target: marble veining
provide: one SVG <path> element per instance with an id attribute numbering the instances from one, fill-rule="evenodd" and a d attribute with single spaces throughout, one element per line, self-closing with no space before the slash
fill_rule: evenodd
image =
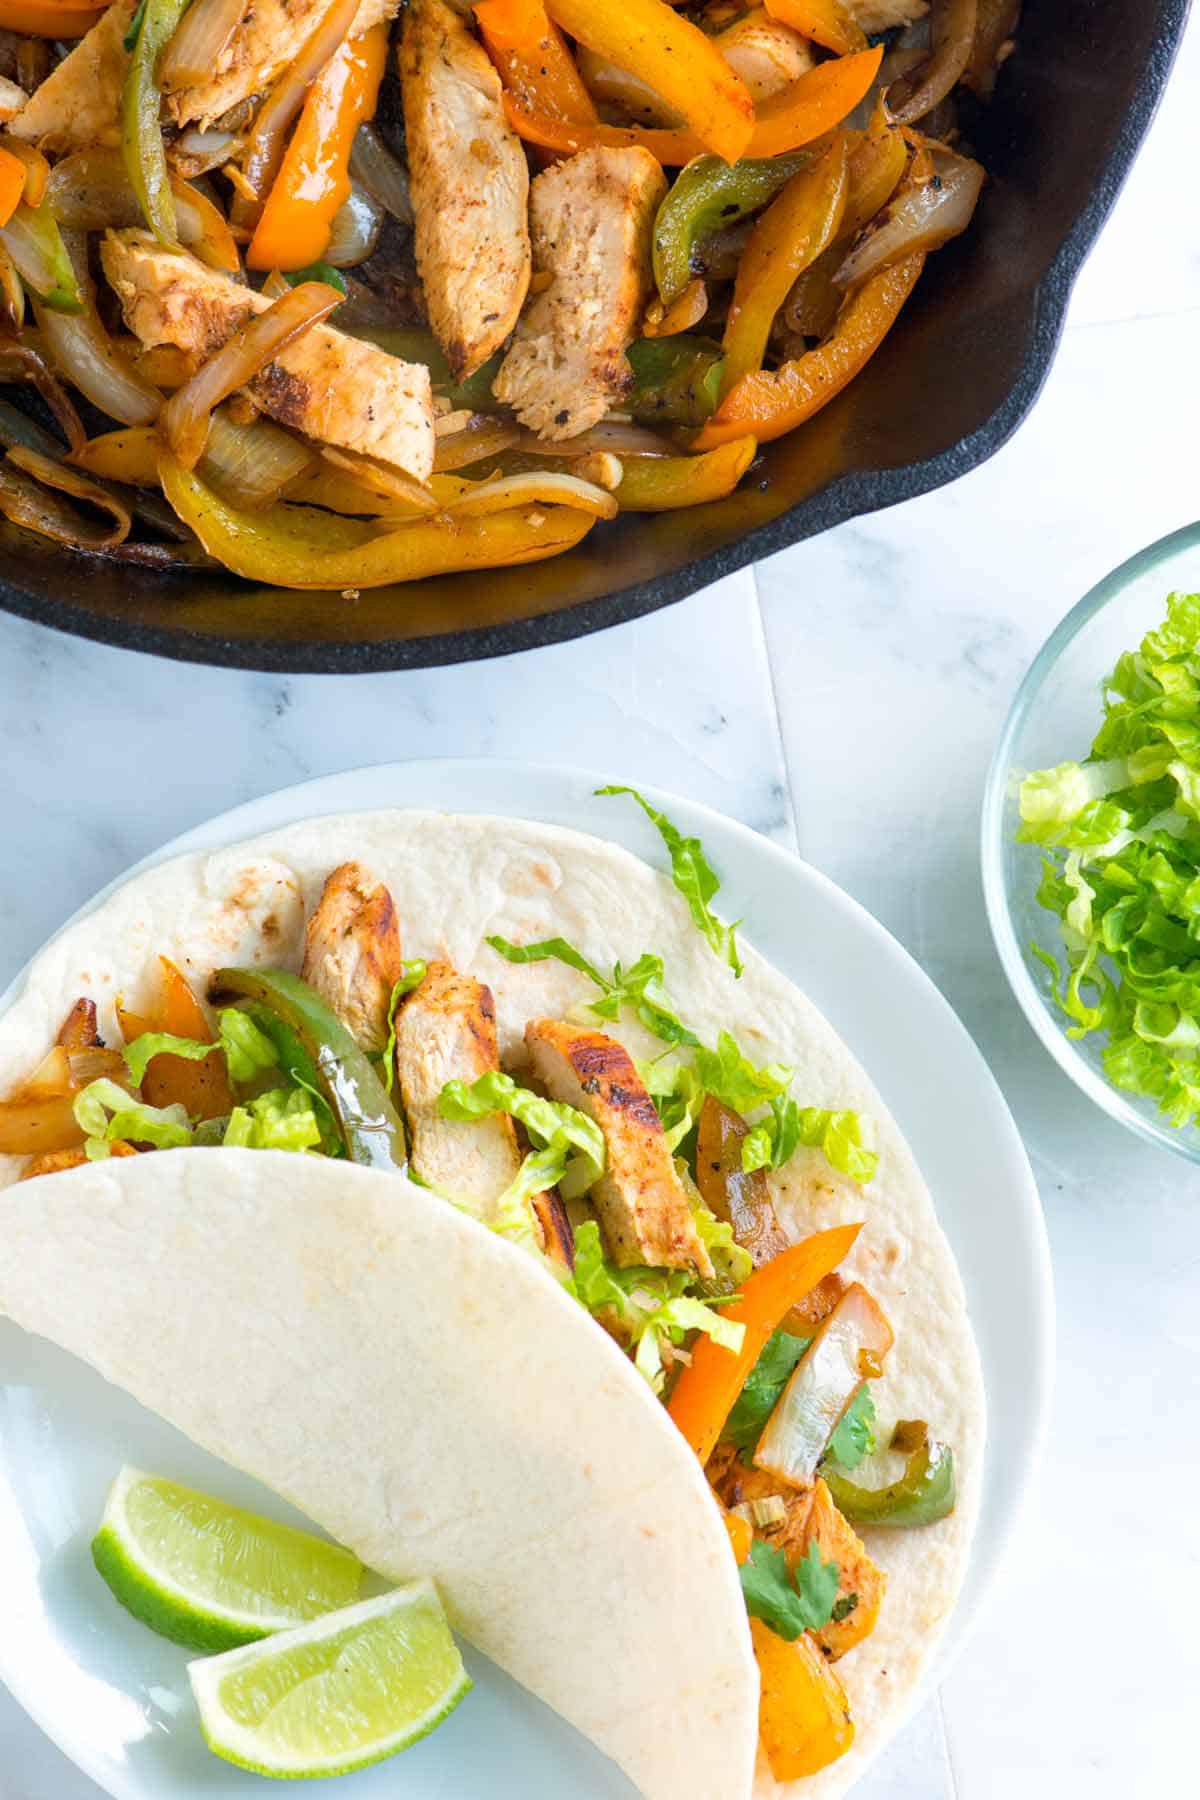
<path id="1" fill-rule="evenodd" d="M 865 903 L 915 953 L 959 1011 L 998 1075 L 1035 1159 L 1055 1253 L 1060 1319 L 1059 1393 L 1047 1459 L 1017 1548 L 972 1640 L 944 1684 L 856 1791 L 856 1800 L 1138 1799 L 1195 1789 L 1190 1702 L 1200 1680 L 1195 1615 L 1200 1599 L 1192 1500 L 1200 1425 L 1200 1181 L 1181 1163 L 1124 1135 L 1079 1096 L 1036 1043 L 1007 991 L 987 935 L 978 874 L 978 805 L 988 758 L 1016 684 L 1053 624 L 1109 567 L 1197 513 L 1194 434 L 1200 255 L 1184 196 L 1200 99 L 1200 21 L 1193 25 L 1149 143 L 1078 286 L 1062 351 L 1034 415 L 990 463 L 946 489 L 801 545 L 662 614 L 602 636 L 504 661 L 390 677 L 283 678 L 190 668 L 85 644 L 0 616 L 0 766 L 4 770 L 6 878 L 0 885 L 0 987 L 67 913 L 129 863 L 196 821 L 282 784 L 360 764 L 431 755 L 495 755 L 578 763 L 696 795 L 801 852 Z M 97 1800 L 97 1793 L 0 1694 L 0 1800 Z"/>

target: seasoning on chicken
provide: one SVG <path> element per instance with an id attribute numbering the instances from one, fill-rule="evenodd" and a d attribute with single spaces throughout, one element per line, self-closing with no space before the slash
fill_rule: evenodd
<path id="1" fill-rule="evenodd" d="M 794 1568 L 815 1541 L 823 1561 L 839 1564 L 838 1616 L 813 1635 L 829 1660 L 836 1661 L 870 1634 L 876 1624 L 887 1582 L 886 1573 L 874 1563 L 852 1527 L 836 1507 L 824 1481 L 818 1477 L 812 1486 L 799 1490 L 781 1485 L 770 1474 L 747 1465 L 732 1445 L 721 1444 L 709 1459 L 706 1472 L 716 1495 L 727 1508 L 748 1507 L 753 1522 L 756 1506 L 767 1501 L 778 1516 L 755 1523 L 755 1533 L 773 1547 L 785 1551 L 789 1568 Z"/>
<path id="2" fill-rule="evenodd" d="M 844 6 L 855 23 L 869 35 L 908 25 L 924 17 L 929 12 L 929 0 L 843 0 Z"/>
<path id="3" fill-rule="evenodd" d="M 430 375 L 424 364 L 410 364 L 321 323 L 283 350 L 250 384 L 249 393 L 263 412 L 313 439 L 380 459 L 423 481 L 431 473 L 435 443 Z M 100 249 L 106 277 L 118 296 L 127 326 L 145 346 L 170 345 L 201 356 L 212 354 L 252 313 L 264 311 L 271 301 L 183 253 L 166 250 L 144 231 L 108 232 Z"/>
<path id="4" fill-rule="evenodd" d="M 85 1148 L 80 1145 L 68 1149 L 44 1152 L 31 1158 L 22 1171 L 19 1180 L 26 1180 L 83 1166 L 89 1161 Z M 138 1153 L 133 1145 L 119 1140 L 109 1144 L 109 1155 L 115 1157 L 127 1157 Z"/>
<path id="5" fill-rule="evenodd" d="M 503 1113 L 468 1122 L 443 1119 L 437 1102 L 447 1081 L 458 1080 L 467 1085 L 499 1068 L 493 994 L 486 985 L 443 962 L 430 962 L 423 982 L 401 1002 L 396 1019 L 395 1074 L 409 1129 L 411 1166 L 420 1179 L 437 1192 L 470 1205 L 484 1218 L 518 1173 L 522 1160 L 512 1119 Z"/>
<path id="6" fill-rule="evenodd" d="M 691 1268 L 703 1277 L 712 1277 L 712 1264 L 698 1234 L 684 1188 L 679 1180 L 657 1111 L 625 1046 L 603 1033 L 544 1018 L 527 1023 L 525 1037 L 534 1072 L 553 1098 L 569 1103 L 591 1116 L 602 1127 L 607 1153 L 607 1169 L 590 1193 L 609 1255 L 618 1267 Z"/>
<path id="7" fill-rule="evenodd" d="M 498 398 L 514 406 L 521 421 L 547 439 L 570 439 L 594 425 L 628 389 L 634 377 L 624 353 L 634 337 L 650 285 L 650 251 L 653 220 L 667 187 L 660 165 L 647 150 L 636 148 L 590 148 L 540 173 L 531 184 L 530 201 L 535 269 L 552 277 L 549 286 L 532 299 L 518 323 L 514 339 L 492 388 Z"/>
<path id="8" fill-rule="evenodd" d="M 38 145 L 43 150 L 60 153 L 96 146 L 114 147 L 121 141 L 120 98 L 130 58 L 123 44 L 134 13 L 134 0 L 116 0 L 37 88 L 22 111 L 7 128 L 13 136 Z"/>
<path id="9" fill-rule="evenodd" d="M 443 0 L 412 0 L 406 12 L 399 64 L 402 85 L 411 194 L 415 219 L 415 252 L 431 323 L 456 378 L 462 380 L 489 358 L 512 332 L 531 280 L 528 217 L 529 179 L 525 150 L 503 113 L 501 80 L 487 55 L 461 19 Z"/>
<path id="10" fill-rule="evenodd" d="M 332 0 L 246 0 L 242 17 L 217 57 L 211 78 L 167 95 L 168 114 L 176 124 L 196 123 L 204 129 L 254 95 L 265 93 L 293 60 L 307 39 L 319 28 L 332 5 Z M 398 0 L 362 0 L 347 37 L 356 38 L 395 13 Z"/>
<path id="11" fill-rule="evenodd" d="M 326 881 L 319 904 L 307 926 L 302 978 L 319 993 L 365 1051 L 380 1052 L 385 1048 L 389 1036 L 391 994 L 402 973 L 400 936 L 391 892 L 361 864 L 349 861 L 336 868 Z"/>
<path id="12" fill-rule="evenodd" d="M 760 102 L 782 91 L 814 65 L 815 59 L 808 41 L 795 30 L 768 15 L 762 8 L 756 8 L 719 34 L 715 41 L 725 60 L 740 77 L 755 101 Z"/>

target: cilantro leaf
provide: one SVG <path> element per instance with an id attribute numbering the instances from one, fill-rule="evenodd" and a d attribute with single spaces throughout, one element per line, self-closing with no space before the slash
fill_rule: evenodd
<path id="1" fill-rule="evenodd" d="M 783 1638 L 792 1642 L 806 1631 L 822 1629 L 831 1619 L 840 1583 L 840 1569 L 836 1561 L 824 1564 L 816 1540 L 810 1542 L 806 1555 L 798 1561 L 790 1577 L 785 1552 L 757 1538 L 752 1544 L 749 1558 L 739 1570 L 747 1611 Z"/>
<path id="2" fill-rule="evenodd" d="M 613 784 L 595 790 L 598 796 L 631 795 L 660 833 L 670 857 L 673 883 L 687 903 L 693 920 L 717 956 L 728 964 L 739 979 L 743 970 L 736 943 L 736 925 L 724 924 L 712 910 L 710 904 L 720 887 L 719 879 L 707 860 L 700 840 L 695 837 L 685 837 L 665 814 L 657 810 L 633 787 Z"/>
<path id="3" fill-rule="evenodd" d="M 777 1329 L 768 1340 L 729 1415 L 721 1437 L 744 1452 L 752 1452 L 786 1384 L 811 1340 L 794 1336 Z"/>
<path id="4" fill-rule="evenodd" d="M 864 1382 L 855 1395 L 831 1436 L 825 1458 L 835 1462 L 843 1469 L 853 1470 L 875 1450 L 875 1434 L 876 1410 L 868 1384 Z"/>

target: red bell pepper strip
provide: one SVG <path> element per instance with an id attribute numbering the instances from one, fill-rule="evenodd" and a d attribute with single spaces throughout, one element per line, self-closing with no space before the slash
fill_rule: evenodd
<path id="1" fill-rule="evenodd" d="M 388 27 L 381 23 L 358 37 L 346 40 L 311 87 L 247 252 L 246 265 L 253 269 L 295 271 L 319 262 L 328 246 L 334 216 L 350 193 L 349 158 L 359 124 L 373 116 L 387 56 Z"/>
<path id="2" fill-rule="evenodd" d="M 853 380 L 879 347 L 915 286 L 925 260 L 925 253 L 916 253 L 884 268 L 851 293 L 841 307 L 831 333 L 823 343 L 774 371 L 763 370 L 744 376 L 702 428 L 692 445 L 704 451 L 750 432 L 761 442 L 780 437 L 811 418 Z"/>
<path id="3" fill-rule="evenodd" d="M 728 1416 L 770 1336 L 793 1305 L 835 1269 L 849 1253 L 862 1227 L 853 1223 L 817 1233 L 792 1246 L 748 1276 L 735 1302 L 722 1309 L 722 1317 L 745 1326 L 741 1351 L 735 1352 L 719 1346 L 711 1338 L 700 1336 L 672 1392 L 667 1410 L 703 1464 L 708 1460 Z"/>

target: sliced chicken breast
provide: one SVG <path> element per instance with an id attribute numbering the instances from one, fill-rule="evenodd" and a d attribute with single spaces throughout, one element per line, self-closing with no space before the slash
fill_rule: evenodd
<path id="1" fill-rule="evenodd" d="M 265 413 L 313 439 L 376 458 L 424 481 L 432 470 L 435 437 L 430 375 L 425 365 L 410 364 L 320 323 L 283 351 L 250 384 L 249 393 Z M 253 314 L 267 309 L 269 300 L 200 263 L 188 253 L 167 251 L 146 231 L 108 232 L 100 249 L 104 271 L 121 304 L 127 327 L 147 346 L 169 344 L 201 356 L 211 353 Z"/>
<path id="2" fill-rule="evenodd" d="M 530 207 L 535 269 L 551 276 L 551 284 L 528 304 L 494 385 L 495 396 L 513 406 L 522 422 L 547 439 L 568 439 L 593 426 L 630 386 L 633 376 L 624 353 L 634 338 L 650 285 L 650 249 L 654 217 L 667 188 L 657 160 L 644 148 L 589 148 L 539 174 L 531 184 Z"/>
<path id="3" fill-rule="evenodd" d="M 607 1150 L 607 1169 L 590 1194 L 610 1256 L 618 1267 L 647 1266 L 694 1270 L 705 1278 L 713 1275 L 711 1262 L 697 1232 L 688 1199 L 677 1174 L 658 1113 L 625 1046 L 604 1034 L 562 1021 L 543 1019 L 528 1022 L 524 1035 L 533 1070 L 550 1095 L 585 1112 L 601 1126 Z"/>
<path id="4" fill-rule="evenodd" d="M 431 323 L 455 376 L 461 380 L 487 360 L 512 332 L 529 286 L 528 169 L 524 147 L 508 123 L 501 101 L 502 84 L 490 59 L 456 12 L 442 0 L 409 0 L 399 56 L 417 261 Z"/>
<path id="5" fill-rule="evenodd" d="M 307 926 L 302 977 L 318 992 L 365 1051 L 382 1052 L 389 1037 L 391 994 L 402 972 L 400 936 L 391 891 L 359 863 L 349 861 L 335 869 L 326 881 L 320 901 Z"/>
<path id="6" fill-rule="evenodd" d="M 924 17 L 929 10 L 928 0 L 842 0 L 847 12 L 865 33 L 871 34 L 910 24 Z"/>
<path id="7" fill-rule="evenodd" d="M 717 36 L 716 42 L 725 60 L 741 78 L 754 100 L 759 102 L 779 93 L 814 66 L 815 59 L 809 43 L 801 34 L 771 17 L 761 8 L 756 8 Z"/>
<path id="8" fill-rule="evenodd" d="M 24 108 L 8 127 L 12 135 L 58 154 L 94 146 L 116 146 L 120 141 L 120 97 L 130 59 L 123 43 L 134 13 L 134 0 L 117 0 L 37 88 Z"/>
<path id="9" fill-rule="evenodd" d="M 476 1121 L 452 1121 L 442 1118 L 437 1104 L 446 1082 L 458 1079 L 467 1085 L 499 1068 L 493 995 L 488 986 L 442 962 L 431 962 L 422 984 L 401 1002 L 396 1021 L 395 1071 L 409 1129 L 411 1165 L 418 1177 L 436 1191 L 469 1205 L 486 1220 L 494 1203 L 517 1175 L 522 1159 L 512 1119 L 503 1114 Z"/>
<path id="10" fill-rule="evenodd" d="M 166 97 L 169 116 L 178 124 L 198 123 L 203 129 L 252 96 L 265 94 L 322 23 L 334 0 L 246 0 L 242 18 L 217 58 L 211 77 L 196 85 L 177 90 Z M 348 36 L 355 37 L 396 13 L 398 0 L 362 0 Z"/>

